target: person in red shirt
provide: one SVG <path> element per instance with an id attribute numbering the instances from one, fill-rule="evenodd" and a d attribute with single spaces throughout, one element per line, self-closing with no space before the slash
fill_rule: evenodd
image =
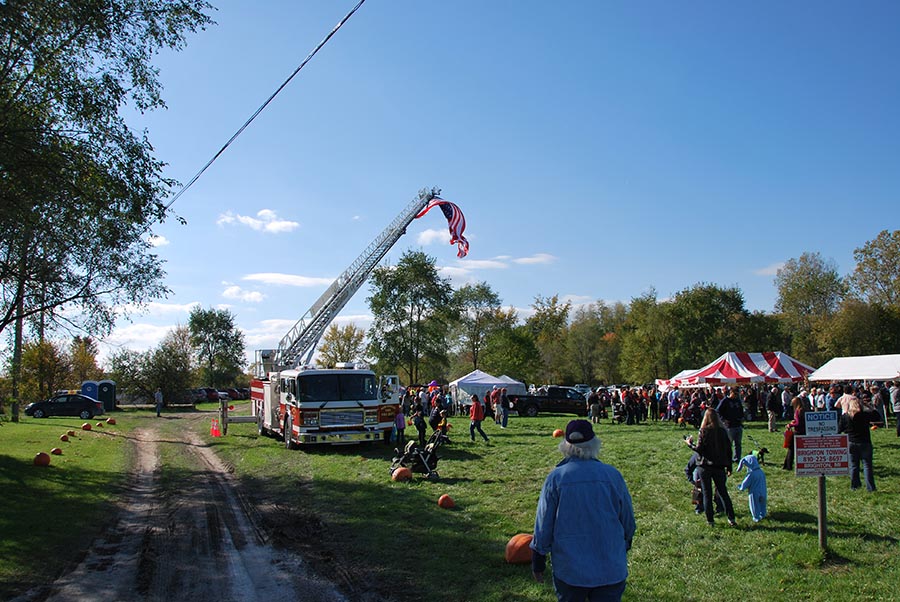
<path id="1" fill-rule="evenodd" d="M 483 430 L 481 425 L 484 419 L 485 414 L 484 410 L 484 406 L 475 393 L 471 397 L 472 402 L 470 412 L 470 435 L 473 442 L 475 441 L 475 431 L 477 430 L 485 440 L 486 443 L 489 439 Z"/>

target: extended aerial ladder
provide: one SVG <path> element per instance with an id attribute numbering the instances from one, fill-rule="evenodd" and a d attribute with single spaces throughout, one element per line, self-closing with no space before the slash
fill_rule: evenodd
<path id="1" fill-rule="evenodd" d="M 419 212 L 434 198 L 440 195 L 440 188 L 419 190 L 417 198 L 413 200 L 329 287 L 296 323 L 281 340 L 277 349 L 256 350 L 256 375 L 263 378 L 270 372 L 292 368 L 309 363 L 320 339 L 330 324 L 364 283 L 373 270 L 403 234 Z"/>

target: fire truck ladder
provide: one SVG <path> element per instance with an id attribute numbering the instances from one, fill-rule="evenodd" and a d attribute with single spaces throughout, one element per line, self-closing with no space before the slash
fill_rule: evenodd
<path id="1" fill-rule="evenodd" d="M 417 214 L 435 197 L 440 194 L 440 190 L 436 188 L 420 190 L 416 199 L 412 201 L 330 286 L 281 340 L 277 349 L 271 358 L 257 357 L 258 370 L 265 363 L 278 370 L 299 366 L 305 353 L 305 363 L 309 362 L 320 339 L 329 325 L 363 284 L 380 261 L 404 233 Z"/>

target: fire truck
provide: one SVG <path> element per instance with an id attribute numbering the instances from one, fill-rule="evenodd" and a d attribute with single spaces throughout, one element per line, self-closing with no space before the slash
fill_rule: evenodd
<path id="1" fill-rule="evenodd" d="M 328 326 L 363 284 L 379 262 L 399 239 L 416 216 L 441 190 L 434 188 L 421 190 L 417 196 L 330 286 L 281 340 L 277 349 L 256 350 L 255 377 L 251 384 L 251 417 L 228 417 L 226 404 L 222 405 L 222 426 L 227 433 L 227 423 L 256 421 L 260 436 L 271 436 L 283 441 L 288 450 L 306 444 L 347 444 L 388 440 L 399 405 L 400 384 L 397 375 L 379 378 L 367 366 L 354 363 L 340 364 L 333 369 L 320 369 L 310 365 L 315 348 Z"/>

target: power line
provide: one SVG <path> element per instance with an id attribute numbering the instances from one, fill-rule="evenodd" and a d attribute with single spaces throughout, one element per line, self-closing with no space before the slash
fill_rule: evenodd
<path id="1" fill-rule="evenodd" d="M 253 121 L 266 107 L 287 85 L 330 39 L 366 1 L 360 0 L 327 35 L 307 56 L 303 61 L 291 74 L 256 110 L 209 161 L 196 173 L 186 185 L 182 187 L 164 208 L 169 209 L 173 203 L 196 182 L 200 177 Z"/>

